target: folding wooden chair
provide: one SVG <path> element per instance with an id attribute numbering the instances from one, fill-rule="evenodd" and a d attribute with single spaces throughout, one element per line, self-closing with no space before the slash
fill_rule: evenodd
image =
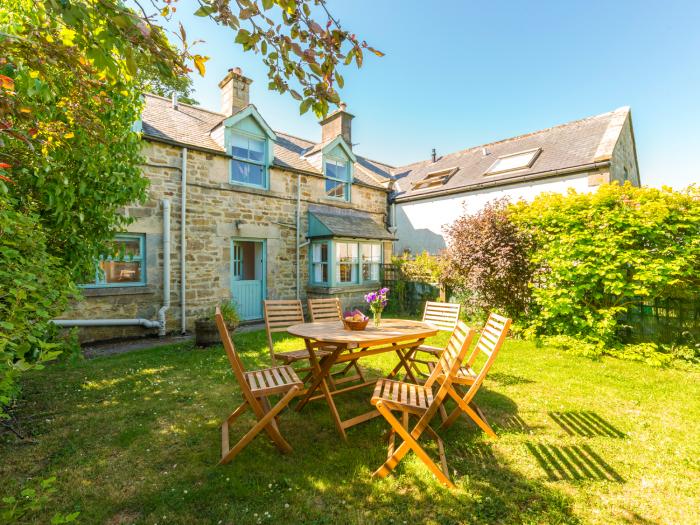
<path id="1" fill-rule="evenodd" d="M 264 300 L 264 312 L 266 331 L 270 355 L 274 365 L 277 361 L 287 364 L 291 364 L 300 361 L 309 360 L 309 353 L 305 346 L 297 350 L 286 351 L 280 352 L 275 350 L 272 334 L 278 332 L 285 332 L 289 326 L 305 322 L 302 308 L 302 304 L 300 300 Z M 318 357 L 327 356 L 329 352 L 319 348 L 316 350 Z M 301 371 L 310 370 L 310 368 L 306 368 Z"/>
<path id="2" fill-rule="evenodd" d="M 321 299 L 308 299 L 308 309 L 312 322 L 329 322 L 342 320 L 342 309 L 340 299 L 336 298 Z M 357 371 L 357 375 L 345 377 L 335 380 L 336 384 L 357 380 L 365 381 L 364 376 L 356 360 L 349 362 L 343 369 L 335 374 L 344 375 L 353 368 Z"/>
<path id="3" fill-rule="evenodd" d="M 373 473 L 373 477 L 385 477 L 391 472 L 411 448 L 442 484 L 454 489 L 454 485 L 450 479 L 442 440 L 429 425 L 431 421 L 444 401 L 462 362 L 466 357 L 474 334 L 463 322 L 458 321 L 446 348 L 440 356 L 436 365 L 424 385 L 382 379 L 377 382 L 371 402 L 390 424 L 392 428 L 389 440 L 388 460 Z M 424 432 L 428 432 L 437 442 L 440 456 L 441 468 L 437 466 L 420 445 L 418 440 Z M 409 432 L 408 426 L 410 415 L 417 415 L 419 419 L 415 427 Z M 403 441 L 398 448 L 394 448 L 395 434 L 399 434 Z M 403 414 L 401 423 L 391 411 L 399 411 Z M 440 385 L 435 394 L 432 388 L 436 383 Z"/>
<path id="4" fill-rule="evenodd" d="M 448 390 L 449 395 L 458 405 L 443 422 L 440 429 L 449 428 L 463 412 L 469 417 L 489 436 L 495 438 L 496 434 L 488 423 L 483 413 L 474 401 L 474 397 L 480 388 L 502 345 L 508 333 L 512 320 L 491 312 L 475 347 L 464 366 L 460 367 L 457 374 Z M 484 353 L 487 358 L 478 373 L 473 368 L 476 360 L 480 353 Z M 465 394 L 463 387 L 468 385 L 468 389 Z"/>
<path id="5" fill-rule="evenodd" d="M 424 309 L 422 321 L 432 325 L 441 331 L 452 332 L 457 324 L 461 310 L 461 304 L 426 301 Z M 433 364 L 445 348 L 428 345 L 421 345 L 409 356 L 408 360 L 411 364 L 412 369 L 416 371 L 420 376 L 425 377 L 429 376 L 424 371 L 420 370 L 418 364 L 428 365 Z M 421 359 L 418 354 L 421 352 L 429 354 L 434 357 L 428 359 Z"/>
<path id="6" fill-rule="evenodd" d="M 287 405 L 303 388 L 303 384 L 294 371 L 290 366 L 281 366 L 247 372 L 238 356 L 218 306 L 215 315 L 217 327 L 233 372 L 240 386 L 245 401 L 229 415 L 221 425 L 222 449 L 222 455 L 219 465 L 225 464 L 231 461 L 260 431 L 264 429 L 280 451 L 284 453 L 291 452 L 292 448 L 280 433 L 277 423 L 277 416 Z M 229 426 L 248 408 L 252 409 L 258 422 L 231 448 L 229 444 Z M 282 393 L 282 397 L 272 408 L 269 403 L 268 396 Z"/>

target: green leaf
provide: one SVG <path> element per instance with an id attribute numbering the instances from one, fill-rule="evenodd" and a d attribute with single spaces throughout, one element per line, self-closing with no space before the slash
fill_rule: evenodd
<path id="1" fill-rule="evenodd" d="M 210 15 L 215 12 L 216 12 L 216 8 L 212 6 L 206 5 L 202 5 L 201 7 L 197 9 L 194 13 L 195 16 L 202 17 L 206 17 Z"/>
<path id="2" fill-rule="evenodd" d="M 308 111 L 311 106 L 313 99 L 311 98 L 305 98 L 300 105 L 300 114 L 304 114 Z"/>

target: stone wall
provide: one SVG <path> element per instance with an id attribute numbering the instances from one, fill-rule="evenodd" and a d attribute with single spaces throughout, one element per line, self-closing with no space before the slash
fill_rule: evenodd
<path id="1" fill-rule="evenodd" d="M 195 317 L 204 313 L 220 302 L 230 299 L 231 242 L 233 238 L 265 239 L 267 243 L 267 297 L 271 299 L 287 299 L 296 297 L 296 213 L 297 177 L 301 188 L 301 238 L 303 242 L 307 229 L 307 210 L 310 203 L 321 203 L 367 211 L 380 223 L 386 223 L 387 195 L 383 190 L 356 184 L 352 188 L 350 204 L 325 199 L 323 176 L 301 175 L 276 168 L 271 169 L 269 191 L 231 185 L 228 181 L 229 159 L 224 156 L 189 150 L 187 166 L 186 269 L 186 306 L 187 330 L 193 330 Z M 151 181 L 147 202 L 143 205 L 128 207 L 124 212 L 137 220 L 127 228 L 129 232 L 146 234 L 147 285 L 143 287 L 84 289 L 84 300 L 74 305 L 62 318 L 69 319 L 126 318 L 145 318 L 155 320 L 163 301 L 163 240 L 162 199 L 169 199 L 171 203 L 170 297 L 171 305 L 166 315 L 168 332 L 179 332 L 181 320 L 180 304 L 181 186 L 182 148 L 155 142 L 145 142 L 143 174 Z M 139 327 L 81 329 L 81 340 L 85 341 L 130 336 L 138 336 L 157 332 Z M 300 297 L 305 303 L 308 278 L 308 246 L 300 250 Z M 352 292 L 360 296 L 367 291 L 359 289 Z"/>

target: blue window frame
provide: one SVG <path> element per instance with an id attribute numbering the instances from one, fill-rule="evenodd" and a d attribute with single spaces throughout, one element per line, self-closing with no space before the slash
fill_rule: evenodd
<path id="1" fill-rule="evenodd" d="M 145 234 L 120 234 L 114 237 L 109 253 L 100 256 L 96 264 L 94 281 L 83 285 L 88 288 L 134 286 L 144 286 L 146 282 L 146 243 Z"/>
<path id="2" fill-rule="evenodd" d="M 328 286 L 344 286 L 370 283 L 377 284 L 380 279 L 380 268 L 382 260 L 382 245 L 380 241 L 372 241 L 360 242 L 352 240 L 331 240 L 315 241 L 311 243 L 309 284 L 313 285 Z"/>
<path id="3" fill-rule="evenodd" d="M 330 279 L 330 243 L 325 241 L 323 242 L 315 242 L 311 244 L 311 270 L 310 279 L 313 284 L 328 284 Z"/>
<path id="4" fill-rule="evenodd" d="M 232 156 L 230 182 L 235 184 L 239 184 L 263 188 L 267 188 L 267 141 L 263 138 L 251 136 L 240 132 L 235 132 L 232 136 Z"/>
<path id="5" fill-rule="evenodd" d="M 350 171 L 348 162 L 334 159 L 329 159 L 324 161 L 326 182 L 325 186 L 326 196 L 330 198 L 338 199 L 350 201 Z"/>

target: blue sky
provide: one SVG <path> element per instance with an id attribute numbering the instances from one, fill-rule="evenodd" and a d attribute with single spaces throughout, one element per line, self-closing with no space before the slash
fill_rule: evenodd
<path id="1" fill-rule="evenodd" d="M 344 26 L 387 54 L 383 59 L 368 55 L 362 70 L 349 67 L 343 73 L 346 83 L 341 96 L 355 116 L 353 131 L 356 152 L 397 166 L 429 157 L 432 147 L 441 154 L 521 134 L 629 105 L 632 109 L 642 183 L 653 186 L 669 185 L 679 188 L 700 180 L 700 130 L 700 2 L 692 1 L 539 1 L 406 1 L 328 0 L 329 8 Z M 273 128 L 318 141 L 321 129 L 313 115 L 299 116 L 296 101 L 267 90 L 266 71 L 257 55 L 242 52 L 230 30 L 214 26 L 214 22 L 189 15 L 191 0 L 181 0 L 179 10 L 190 39 L 201 38 L 207 41 L 198 45 L 198 52 L 210 56 L 205 78 L 195 77 L 196 98 L 204 106 L 219 110 L 218 82 L 230 67 L 239 66 L 253 81 L 250 98 Z"/>

